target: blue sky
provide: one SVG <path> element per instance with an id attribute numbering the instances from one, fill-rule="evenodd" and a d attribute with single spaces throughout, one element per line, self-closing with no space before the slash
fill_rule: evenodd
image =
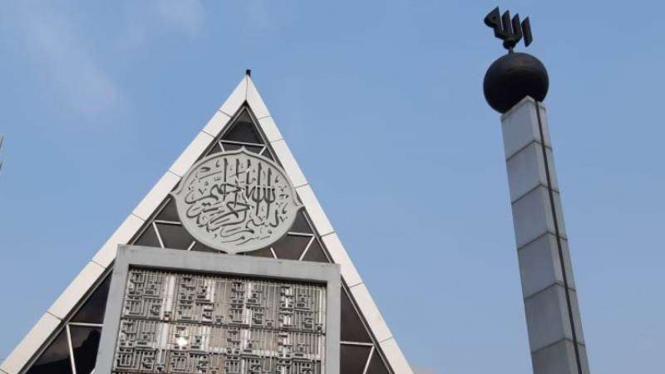
<path id="1" fill-rule="evenodd" d="M 665 219 L 662 93 L 664 85 L 665 6 L 655 1 L 610 2 L 460 1 L 355 1 L 105 1 L 2 1 L 0 16 L 0 101 L 3 105 L 0 133 L 6 134 L 0 189 L 0 316 L 3 329 L 0 357 L 6 356 L 181 152 L 251 67 L 257 86 L 411 363 L 447 374 L 525 374 L 531 371 L 498 115 L 484 103 L 481 80 L 488 65 L 504 52 L 481 19 L 497 4 L 530 16 L 535 40 L 529 50 L 547 65 L 552 85 L 546 101 L 592 372 L 611 374 L 652 373 L 661 370 L 665 339 L 665 248 L 662 237 Z"/>

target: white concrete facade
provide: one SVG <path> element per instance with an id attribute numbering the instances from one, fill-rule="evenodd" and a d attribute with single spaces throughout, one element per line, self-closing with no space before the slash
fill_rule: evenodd
<path id="1" fill-rule="evenodd" d="M 58 327 L 62 319 L 70 313 L 84 295 L 98 282 L 99 278 L 113 263 L 118 245 L 128 244 L 170 191 L 170 187 L 176 185 L 180 179 L 220 133 L 230 124 L 230 120 L 245 102 L 256 116 L 260 127 L 276 154 L 277 159 L 281 162 L 309 216 L 315 229 L 328 246 L 334 261 L 342 266 L 342 278 L 348 285 L 358 304 L 361 313 L 367 321 L 371 333 L 375 336 L 395 374 L 413 374 L 395 339 L 354 266 L 348 254 L 342 245 L 324 211 L 289 148 L 250 77 L 246 75 L 236 87 L 231 95 L 213 115 L 209 121 L 170 168 L 93 257 L 89 265 L 66 289 L 52 308 L 57 316 L 47 312 L 0 366 L 0 370 L 8 374 L 19 374 Z"/>

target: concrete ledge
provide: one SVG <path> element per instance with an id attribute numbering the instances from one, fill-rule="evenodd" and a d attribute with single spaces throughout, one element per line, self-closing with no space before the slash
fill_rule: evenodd
<path id="1" fill-rule="evenodd" d="M 377 341 L 381 342 L 386 340 L 392 338 L 392 334 L 378 308 L 370 294 L 367 288 L 364 284 L 359 284 L 349 289 L 351 294 L 356 302 L 361 313 L 367 322 Z"/>
<path id="2" fill-rule="evenodd" d="M 182 178 L 169 171 L 167 171 L 138 205 L 132 213 L 143 220 L 148 220 L 150 217 Z"/>
<path id="3" fill-rule="evenodd" d="M 183 177 L 200 156 L 202 155 L 205 150 L 213 141 L 214 137 L 205 132 L 199 132 L 192 142 L 188 146 L 173 164 L 168 170 L 177 176 Z"/>
<path id="4" fill-rule="evenodd" d="M 363 282 L 356 269 L 336 233 L 331 233 L 321 238 L 324 244 L 332 258 L 333 262 L 341 265 L 341 270 L 342 276 L 348 287 L 352 287 Z"/>
<path id="5" fill-rule="evenodd" d="M 297 187 L 296 190 L 301 201 L 304 205 L 314 227 L 319 235 L 322 236 L 328 235 L 334 231 L 332 226 L 321 206 L 312 189 L 309 185 L 304 185 L 306 186 Z"/>
<path id="6" fill-rule="evenodd" d="M 272 117 L 268 116 L 258 120 L 259 124 L 269 143 L 272 143 L 284 139 L 276 124 Z"/>
<path id="7" fill-rule="evenodd" d="M 232 118 L 238 110 L 246 100 L 247 94 L 247 77 L 245 76 L 236 87 L 228 98 L 222 105 L 218 110 Z"/>
<path id="8" fill-rule="evenodd" d="M 45 313 L 1 365 L 0 369 L 9 374 L 18 374 L 58 327 L 61 321 L 49 313 Z"/>
<path id="9" fill-rule="evenodd" d="M 247 76 L 247 101 L 256 117 L 260 119 L 266 117 L 271 116 L 266 106 L 254 84 L 251 78 Z"/>
<path id="10" fill-rule="evenodd" d="M 92 260 L 106 269 L 111 264 L 115 257 L 118 244 L 127 244 L 138 231 L 144 223 L 144 220 L 132 214 L 131 213 L 96 254 Z"/>
<path id="11" fill-rule="evenodd" d="M 231 118 L 229 115 L 218 110 L 215 113 L 205 126 L 202 131 L 216 138 L 222 131 L 229 122 Z"/>
<path id="12" fill-rule="evenodd" d="M 287 174 L 291 180 L 292 184 L 296 188 L 306 185 L 307 181 L 303 173 L 290 150 L 284 139 L 271 143 L 272 148 Z"/>
<path id="13" fill-rule="evenodd" d="M 78 275 L 69 285 L 47 312 L 60 319 L 64 319 L 77 304 L 81 301 L 83 297 L 104 272 L 105 268 L 94 262 L 89 262 Z"/>
<path id="14" fill-rule="evenodd" d="M 413 374 L 412 370 L 404 356 L 395 339 L 391 338 L 384 341 L 379 344 L 395 374 Z"/>

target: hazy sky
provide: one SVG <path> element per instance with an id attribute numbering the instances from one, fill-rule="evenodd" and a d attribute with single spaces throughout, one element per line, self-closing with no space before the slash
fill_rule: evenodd
<path id="1" fill-rule="evenodd" d="M 165 171 L 233 89 L 248 68 L 279 126 L 410 362 L 447 374 L 528 374 L 531 370 L 498 115 L 487 106 L 482 95 L 482 79 L 488 65 L 504 51 L 481 20 L 496 1 L 243 1 L 130 0 L 106 2 L 6 1 L 0 2 L 0 71 L 1 133 L 7 135 L 0 178 L 0 358 L 7 355 Z M 665 7 L 661 1 L 627 2 L 514 1 L 497 4 L 530 16 L 535 40 L 529 51 L 545 62 L 550 74 L 549 117 L 591 368 L 600 374 L 653 373 L 661 371 L 665 340 L 665 229 L 665 170 L 663 92 L 665 85 Z"/>

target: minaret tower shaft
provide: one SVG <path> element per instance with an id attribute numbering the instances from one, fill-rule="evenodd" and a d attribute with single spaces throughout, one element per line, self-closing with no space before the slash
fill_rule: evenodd
<path id="1" fill-rule="evenodd" d="M 530 36 L 527 45 L 531 42 L 531 32 L 528 18 L 520 25 L 518 14 L 511 20 L 508 11 L 501 17 L 497 7 L 485 19 L 485 23 L 494 29 L 497 37 L 503 40 L 508 53 L 495 61 L 488 70 L 484 82 L 484 92 L 489 105 L 502 114 L 501 121 L 510 196 L 532 362 L 534 374 L 589 374 L 589 368 L 565 224 L 563 218 L 560 189 L 556 174 L 546 108 L 542 103 L 547 93 L 549 81 L 545 67 L 537 58 L 525 53 L 514 53 L 513 49 L 523 34 Z"/>

